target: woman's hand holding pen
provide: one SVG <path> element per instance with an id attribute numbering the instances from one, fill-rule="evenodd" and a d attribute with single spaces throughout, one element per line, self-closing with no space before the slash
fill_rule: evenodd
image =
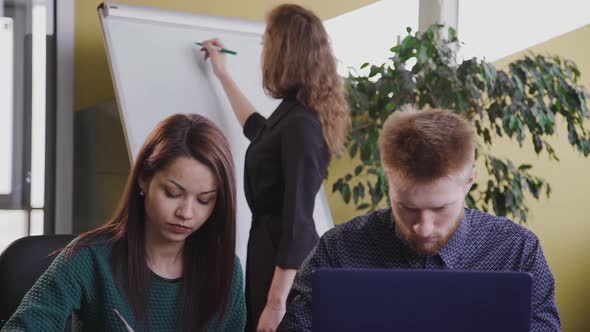
<path id="1" fill-rule="evenodd" d="M 204 56 L 205 60 L 210 59 L 213 71 L 219 80 L 229 100 L 233 110 L 242 127 L 250 115 L 256 111 L 254 107 L 241 91 L 238 86 L 233 80 L 229 72 L 226 70 L 225 57 L 224 53 L 236 55 L 237 52 L 225 49 L 223 44 L 218 38 L 214 38 L 202 42 L 202 50 L 205 52 Z"/>
<path id="2" fill-rule="evenodd" d="M 205 52 L 204 56 L 205 60 L 210 59 L 211 61 L 212 67 L 215 75 L 220 79 L 227 75 L 225 63 L 225 55 L 218 50 L 225 47 L 219 39 L 215 38 L 214 39 L 210 39 L 203 42 L 203 46 L 202 50 Z"/>

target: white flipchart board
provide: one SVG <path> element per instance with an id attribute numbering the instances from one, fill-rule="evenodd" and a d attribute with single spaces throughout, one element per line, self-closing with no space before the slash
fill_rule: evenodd
<path id="1" fill-rule="evenodd" d="M 268 117 L 280 102 L 269 97 L 263 91 L 260 65 L 261 43 L 264 27 L 263 23 L 136 6 L 108 2 L 99 7 L 99 15 L 118 104 L 131 160 L 134 159 L 146 137 L 159 121 L 174 113 L 198 113 L 207 117 L 220 127 L 230 143 L 236 167 L 237 187 L 237 254 L 245 265 L 246 247 L 251 219 L 251 214 L 245 198 L 243 184 L 244 156 L 249 142 L 244 136 L 223 89 L 213 73 L 210 64 L 204 61 L 200 48 L 193 43 L 218 36 L 229 49 L 237 51 L 237 56 L 226 55 L 227 67 L 238 85 L 260 113 Z M 320 235 L 333 226 L 332 217 L 323 187 L 316 198 L 314 214 L 316 229 Z"/>

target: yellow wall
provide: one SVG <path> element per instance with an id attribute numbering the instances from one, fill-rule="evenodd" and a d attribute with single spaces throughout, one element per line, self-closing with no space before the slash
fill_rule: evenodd
<path id="1" fill-rule="evenodd" d="M 97 0 L 76 1 L 75 18 L 75 110 L 79 110 L 96 104 L 107 99 L 113 98 L 114 92 L 107 62 L 96 8 L 103 1 Z M 125 0 L 117 2 L 138 5 L 153 6 L 168 9 L 189 11 L 203 14 L 224 16 L 262 21 L 267 11 L 274 6 L 284 2 L 275 0 L 250 0 L 246 1 L 228 0 L 201 0 L 197 1 L 179 0 Z M 300 0 L 290 2 L 297 3 L 313 10 L 323 19 L 334 17 L 374 2 L 377 0 L 348 0 L 326 1 Z"/>
<path id="2" fill-rule="evenodd" d="M 572 149 L 568 142 L 566 127 L 562 124 L 557 136 L 552 138 L 550 142 L 558 153 L 561 162 L 549 162 L 545 155 L 537 156 L 532 148 L 520 149 L 517 144 L 505 139 L 496 141 L 491 153 L 503 157 L 507 157 L 518 163 L 529 163 L 534 165 L 534 173 L 550 181 L 553 191 L 551 197 L 537 201 L 529 198 L 530 214 L 528 225 L 540 238 L 547 260 L 555 276 L 557 286 L 556 295 L 564 331 L 588 331 L 590 327 L 590 318 L 588 306 L 590 302 L 590 208 L 590 161 Z M 590 24 L 584 27 L 538 45 L 527 50 L 536 54 L 557 55 L 573 60 L 578 66 L 582 74 L 581 84 L 590 88 Z M 344 222 L 358 214 L 352 207 L 344 204 L 338 194 L 328 194 L 335 222 Z M 349 159 L 334 160 L 330 168 L 330 177 L 326 182 L 326 188 L 331 192 L 331 186 L 334 181 L 352 167 Z M 494 63 L 500 68 L 505 68 L 508 63 L 522 56 L 524 51 Z M 486 173 L 484 168 L 480 167 L 478 171 L 482 179 Z M 590 120 L 586 127 L 590 129 Z"/>
<path id="3" fill-rule="evenodd" d="M 532 149 L 520 150 L 516 144 L 503 142 L 494 147 L 495 151 L 514 160 L 533 164 L 536 173 L 549 181 L 552 185 L 553 193 L 549 199 L 543 199 L 539 202 L 530 200 L 532 213 L 529 227 L 539 236 L 547 259 L 557 281 L 556 294 L 564 331 L 588 331 L 590 327 L 590 319 L 588 305 L 590 301 L 590 216 L 590 160 L 573 150 L 567 141 L 567 128 L 562 122 L 557 136 L 552 139 L 551 143 L 561 159 L 559 163 L 549 162 L 546 156 L 537 157 Z M 577 64 L 581 73 L 581 84 L 590 89 L 590 25 L 581 28 L 533 47 L 527 50 L 535 54 L 550 55 L 558 55 L 571 60 Z M 525 53 L 521 52 L 496 62 L 500 69 Z M 590 128 L 590 121 L 586 121 L 586 128 Z"/>

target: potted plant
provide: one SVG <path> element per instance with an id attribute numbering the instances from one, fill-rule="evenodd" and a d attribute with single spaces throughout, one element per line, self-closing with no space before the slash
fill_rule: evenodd
<path id="1" fill-rule="evenodd" d="M 351 70 L 347 82 L 352 121 L 346 153 L 354 163 L 351 171 L 336 180 L 332 187 L 332 192 L 338 192 L 346 204 L 353 202 L 358 210 L 373 210 L 387 200 L 387 187 L 380 161 L 378 138 L 383 123 L 389 115 L 407 104 L 412 104 L 421 109 L 429 107 L 447 109 L 465 116 L 473 123 L 480 139 L 476 158 L 483 162 L 490 176 L 486 183 L 476 183 L 465 200 L 468 205 L 522 222 L 526 222 L 528 210 L 524 194 L 529 193 L 537 200 L 543 193 L 549 197 L 551 187 L 547 181 L 534 175 L 532 164 L 516 164 L 509 159 L 499 158 L 490 153 L 489 148 L 497 137 L 507 136 L 521 145 L 532 144 L 537 154 L 546 153 L 552 161 L 559 161 L 557 153 L 546 139 L 556 133 L 556 120 L 562 120 L 567 126 L 569 143 L 586 157 L 590 152 L 590 136 L 583 123 L 589 116 L 586 100 L 588 93 L 578 82 L 580 73 L 574 63 L 556 56 L 529 55 L 509 64 L 507 70 L 500 70 L 484 60 L 474 58 L 457 62 L 459 47 L 455 29 L 433 24 L 425 33 L 414 34 L 407 28 L 408 35 L 397 45 L 391 48 L 393 55 L 387 62 L 378 66 L 365 63 L 360 69 L 369 72 L 362 75 Z"/>

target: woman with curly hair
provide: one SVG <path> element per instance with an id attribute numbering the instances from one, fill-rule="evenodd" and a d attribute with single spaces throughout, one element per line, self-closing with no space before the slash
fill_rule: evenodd
<path id="1" fill-rule="evenodd" d="M 297 270 L 318 240 L 313 218 L 315 197 L 326 175 L 330 156 L 342 152 L 350 119 L 342 78 L 337 74 L 336 63 L 327 34 L 320 19 L 311 11 L 296 5 L 286 4 L 274 8 L 267 17 L 267 26 L 263 37 L 262 66 L 263 87 L 269 96 L 283 101 L 268 119 L 259 114 L 238 87 L 226 69 L 224 55 L 217 50 L 224 45 L 218 38 L 204 42 L 205 57 L 210 59 L 214 72 L 223 87 L 238 120 L 243 127 L 244 133 L 251 142 L 246 154 L 244 187 L 247 200 L 253 216 L 248 245 L 246 273 L 247 330 L 274 331 L 285 313 L 286 299 Z"/>

